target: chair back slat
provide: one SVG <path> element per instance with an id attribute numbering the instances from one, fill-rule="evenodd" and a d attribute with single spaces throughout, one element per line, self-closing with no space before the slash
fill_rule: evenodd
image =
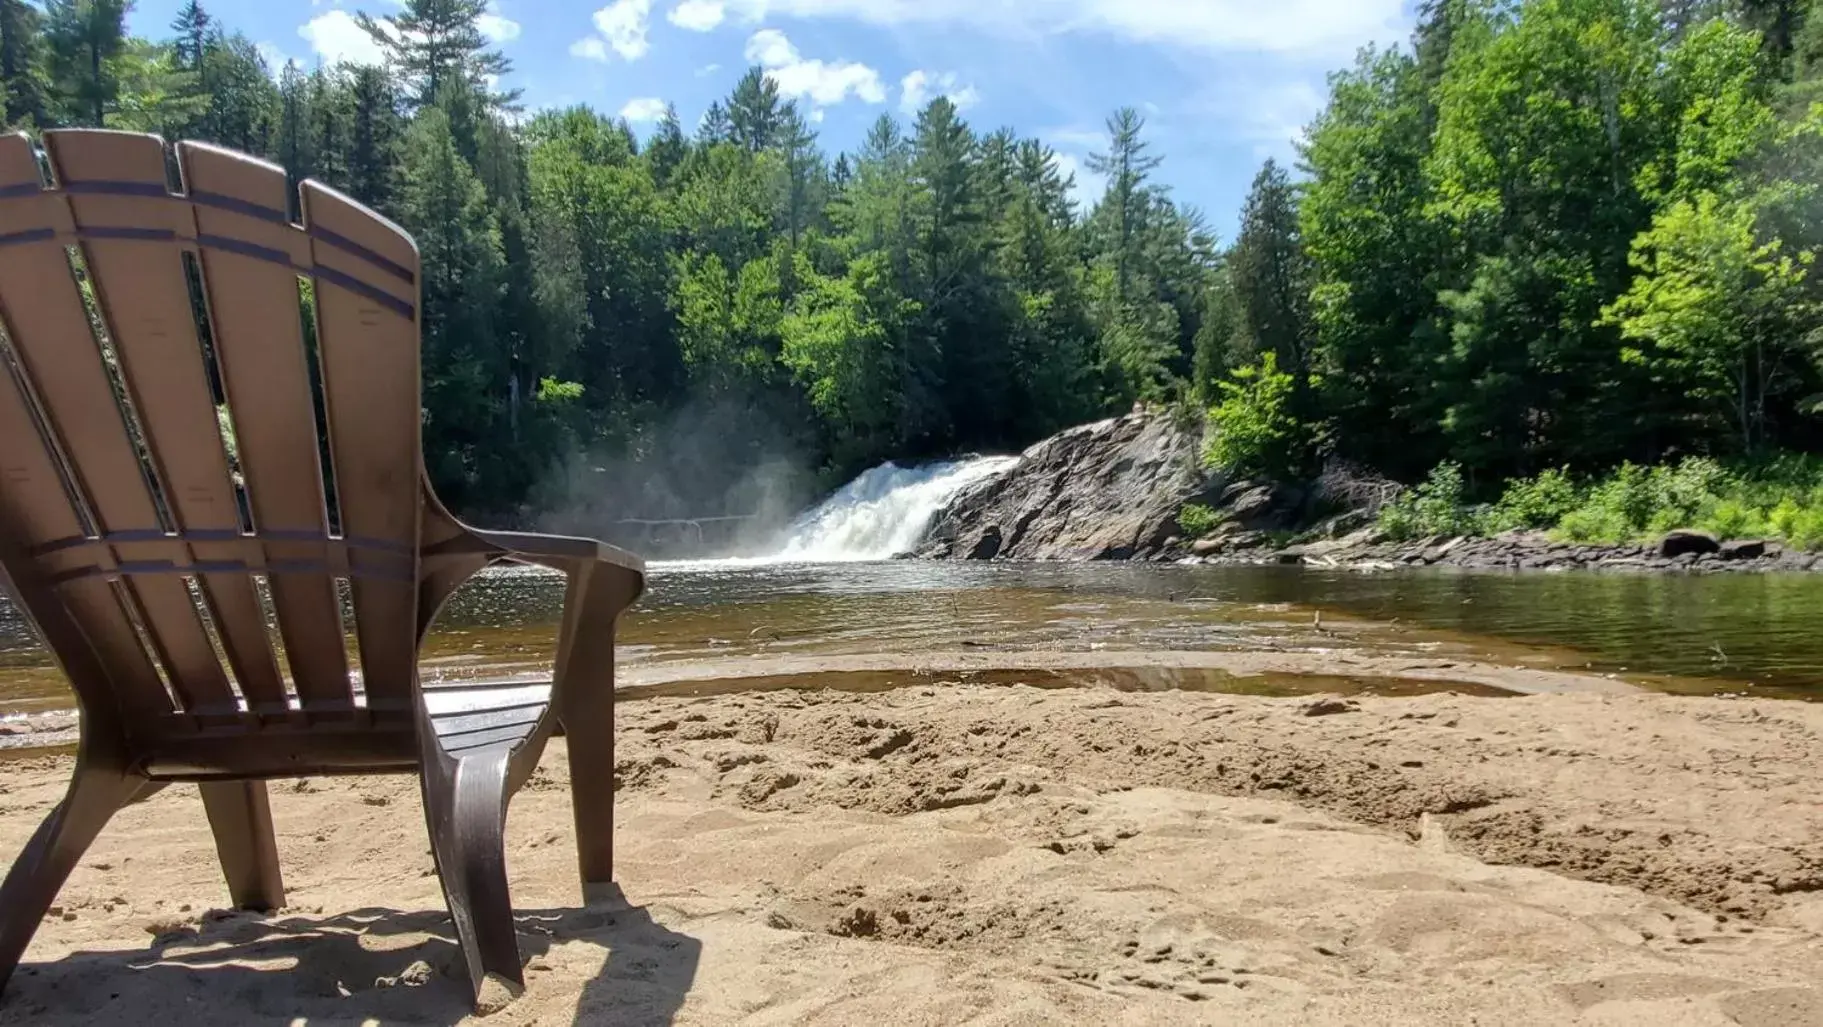
<path id="1" fill-rule="evenodd" d="M 410 563 L 419 548 L 420 368 L 416 306 L 419 261 L 415 245 L 405 233 L 331 190 L 309 181 L 302 188 L 303 219 L 312 241 L 317 325 L 325 402 L 343 536 L 350 544 L 350 562 L 378 570 Z M 390 574 L 355 575 L 352 581 L 354 610 L 368 704 L 407 707 L 416 657 L 416 582 Z"/>
<path id="2" fill-rule="evenodd" d="M 61 603 L 81 628 L 80 643 L 72 632 L 67 643 L 84 645 L 107 680 L 85 678 L 69 653 L 58 651 L 75 689 L 87 705 L 102 704 L 140 718 L 170 713 L 173 707 L 148 653 L 141 644 L 118 594 L 104 577 L 88 576 L 68 580 L 52 588 L 31 556 L 34 549 L 50 541 L 81 536 L 82 523 L 68 497 L 54 456 L 47 450 L 24 395 L 10 368 L 0 366 L 0 530 L 11 542 L 5 570 L 29 608 L 34 600 Z"/>
<path id="3" fill-rule="evenodd" d="M 32 477 L 47 484 L 35 489 L 6 488 L 13 505 L 38 504 L 37 531 L 27 530 L 26 544 L 43 549 L 85 538 L 84 520 L 71 504 L 67 516 L 54 516 L 51 506 L 72 503 L 59 476 L 41 476 L 57 466 L 56 448 L 69 463 L 69 482 L 88 509 L 94 531 L 123 541 L 107 548 L 114 564 L 157 562 L 164 552 L 162 523 L 102 355 L 64 245 L 71 235 L 71 214 L 61 193 L 30 193 L 40 185 L 35 156 L 25 136 L 0 138 L 0 192 L 25 195 L 7 222 L 10 243 L 0 247 L 0 301 L 18 368 L 6 401 L 14 421 L 29 420 L 28 393 L 45 416 L 31 431 L 7 431 L 7 443 L 23 463 L 37 463 Z M 194 659 L 211 648 L 180 577 L 110 585 L 105 576 L 94 575 L 93 586 L 66 587 L 66 597 L 82 595 L 87 617 L 97 621 L 98 648 L 106 649 L 103 661 L 134 707 L 152 711 L 171 704 L 134 626 L 136 620 L 157 634 L 152 643 L 171 668 L 197 662 L 202 675 L 181 698 L 198 706 L 220 706 L 232 697 L 218 663 Z M 41 530 L 53 523 L 71 533 L 45 537 Z"/>
<path id="4" fill-rule="evenodd" d="M 288 222 L 286 173 L 276 166 L 204 144 L 183 143 L 178 149 L 185 189 L 193 205 L 205 293 L 228 406 L 234 426 L 255 532 L 264 542 L 273 605 L 299 700 L 306 712 L 348 711 L 353 705 L 338 596 L 326 557 L 329 525 L 299 300 L 299 274 L 310 267 L 309 239 Z"/>
<path id="5" fill-rule="evenodd" d="M 103 321 L 113 345 L 172 524 L 188 546 L 178 564 L 213 566 L 233 561 L 241 520 L 215 411 L 178 241 L 194 233 L 188 206 L 166 197 L 165 149 L 157 138 L 138 134 L 76 131 L 46 133 L 45 144 L 60 188 L 66 192 Z M 173 575 L 137 575 L 131 580 L 147 605 L 147 628 L 170 658 L 171 683 L 190 709 L 202 712 L 237 706 L 213 644 L 200 628 L 193 597 L 180 578 Z M 283 686 L 251 579 L 243 574 L 193 574 L 250 708 L 271 712 L 285 707 Z"/>

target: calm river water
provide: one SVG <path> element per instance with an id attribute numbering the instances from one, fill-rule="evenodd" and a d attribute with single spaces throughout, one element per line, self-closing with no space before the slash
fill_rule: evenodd
<path id="1" fill-rule="evenodd" d="M 797 654 L 961 650 L 1331 650 L 1486 659 L 1535 666 L 1589 669 L 1672 690 L 1734 692 L 1802 698 L 1823 698 L 1823 575 L 1632 576 L 1588 574 L 1508 574 L 1425 571 L 1373 573 L 1280 568 L 932 563 L 902 561 L 822 564 L 662 564 L 651 569 L 649 593 L 621 628 L 623 663 L 717 659 L 757 652 Z M 449 604 L 423 655 L 427 678 L 528 674 L 548 667 L 562 596 L 561 578 L 541 572 L 508 568 L 478 577 Z M 68 708 L 69 693 L 20 617 L 0 599 L 0 714 Z"/>

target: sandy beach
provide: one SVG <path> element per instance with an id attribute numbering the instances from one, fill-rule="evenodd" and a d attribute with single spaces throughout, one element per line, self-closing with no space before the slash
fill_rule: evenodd
<path id="1" fill-rule="evenodd" d="M 562 740 L 511 807 L 509 857 L 530 986 L 487 1024 L 1181 1023 L 1805 1025 L 1823 1023 L 1823 708 L 1803 703 L 1610 695 L 1299 698 L 940 683 L 869 694 L 799 691 L 630 699 L 621 706 L 618 874 L 625 901 L 582 908 L 574 879 Z M 119 815 L 71 879 L 0 1005 L 0 1024 L 460 1022 L 471 1015 L 431 865 L 414 780 L 398 776 L 273 782 L 290 906 L 271 918 L 218 910 L 226 900 L 195 789 L 176 785 Z M 10 860 L 62 792 L 69 757 L 31 756 L 0 762 L 0 859 Z"/>

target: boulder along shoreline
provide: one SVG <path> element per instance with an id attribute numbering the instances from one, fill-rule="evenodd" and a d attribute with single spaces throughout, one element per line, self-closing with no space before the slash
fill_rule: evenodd
<path id="1" fill-rule="evenodd" d="M 1674 531 L 1647 544 L 1613 545 L 1562 542 L 1541 532 L 1519 531 L 1493 537 L 1463 536 L 1393 542 L 1376 530 L 1366 509 L 1320 517 L 1325 501 L 1316 488 L 1233 478 L 1201 467 L 1199 434 L 1161 414 L 1140 413 L 1073 428 L 1028 447 L 1017 467 L 959 492 L 934 519 L 922 543 L 901 557 L 938 560 L 1129 561 L 1223 564 L 1279 564 L 1379 570 L 1418 566 L 1511 571 L 1587 570 L 1632 573 L 1823 572 L 1823 554 L 1798 551 L 1771 540 L 1720 540 L 1697 531 Z M 1212 536 L 1185 538 L 1176 517 L 1189 502 L 1209 506 L 1220 522 Z"/>

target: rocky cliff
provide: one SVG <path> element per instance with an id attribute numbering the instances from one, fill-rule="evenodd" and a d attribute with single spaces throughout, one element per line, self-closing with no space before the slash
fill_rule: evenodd
<path id="1" fill-rule="evenodd" d="M 1160 414 L 1136 414 L 1071 429 L 1032 446 L 1013 469 L 961 492 L 934 521 L 925 540 L 913 555 L 921 558 L 1065 560 L 1142 559 L 1165 550 L 1179 532 L 1175 517 L 1185 501 L 1208 501 L 1226 482 L 1211 478 L 1199 467 L 1200 431 L 1181 428 Z"/>

